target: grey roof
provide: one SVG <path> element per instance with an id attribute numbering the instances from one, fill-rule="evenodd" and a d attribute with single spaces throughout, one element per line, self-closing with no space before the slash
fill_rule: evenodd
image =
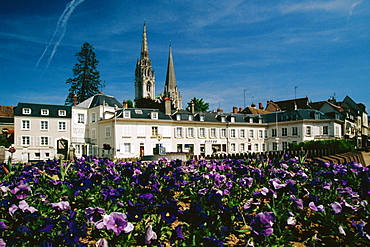
<path id="1" fill-rule="evenodd" d="M 122 105 L 115 97 L 106 95 L 104 94 L 97 94 L 93 96 L 77 105 L 76 107 L 83 108 L 93 108 L 95 107 L 104 105 L 113 107 L 122 108 Z"/>
<path id="2" fill-rule="evenodd" d="M 275 123 L 277 117 L 278 122 L 282 122 L 299 120 L 312 119 L 331 119 L 326 115 L 322 112 L 317 110 L 311 109 L 296 109 L 298 110 L 290 111 L 291 110 L 283 111 L 279 111 L 261 115 L 262 118 L 268 123 Z"/>
<path id="3" fill-rule="evenodd" d="M 48 117 L 67 118 L 71 118 L 71 106 L 61 105 L 38 104 L 32 103 L 22 103 L 20 102 L 14 109 L 14 116 L 22 116 L 43 117 Z M 32 113 L 28 114 L 23 114 L 23 108 L 30 108 Z M 41 115 L 41 110 L 44 109 L 48 109 L 50 114 L 46 115 Z M 59 110 L 63 110 L 67 111 L 65 116 L 60 116 L 59 114 Z"/>
<path id="4" fill-rule="evenodd" d="M 123 110 L 119 110 L 117 115 L 119 119 L 120 118 L 124 118 L 123 117 L 122 111 L 130 111 L 130 118 L 133 119 L 151 119 L 151 112 L 158 112 L 158 119 L 161 120 L 171 120 L 171 117 L 167 115 L 166 115 L 161 111 L 160 111 L 157 109 L 152 109 L 134 108 L 127 108 Z"/>

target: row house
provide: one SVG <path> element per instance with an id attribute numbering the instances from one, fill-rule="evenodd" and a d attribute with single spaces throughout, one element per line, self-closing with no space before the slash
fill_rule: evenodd
<path id="1" fill-rule="evenodd" d="M 52 105 L 25 103 L 19 103 L 14 109 L 14 131 L 15 135 L 14 140 L 14 146 L 17 151 L 14 154 L 13 158 L 17 161 L 25 162 L 37 160 L 43 160 L 55 158 L 63 158 L 67 157 L 68 149 L 71 142 L 70 130 L 71 128 L 71 107 L 62 105 Z"/>

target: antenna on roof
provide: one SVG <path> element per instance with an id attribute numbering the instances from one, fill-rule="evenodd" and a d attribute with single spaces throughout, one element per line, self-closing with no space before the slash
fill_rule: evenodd
<path id="1" fill-rule="evenodd" d="M 295 86 L 295 100 L 296 98 L 296 90 L 298 87 L 299 86 Z"/>

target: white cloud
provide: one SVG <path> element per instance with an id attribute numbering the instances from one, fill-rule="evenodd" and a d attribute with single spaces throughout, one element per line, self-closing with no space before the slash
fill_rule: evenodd
<path id="1" fill-rule="evenodd" d="M 280 11 L 284 14 L 292 13 L 297 12 L 308 12 L 317 11 L 336 12 L 348 15 L 352 15 L 353 11 L 355 7 L 363 2 L 363 0 L 359 1 L 347 0 L 333 0 L 331 1 L 306 1 L 298 3 L 290 4 L 285 4 L 280 7 Z"/>

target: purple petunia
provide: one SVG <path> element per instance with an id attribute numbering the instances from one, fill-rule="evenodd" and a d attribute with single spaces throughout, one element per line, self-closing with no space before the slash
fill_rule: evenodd
<path id="1" fill-rule="evenodd" d="M 125 214 L 116 212 L 112 212 L 109 216 L 104 218 L 104 222 L 107 229 L 108 230 L 113 230 L 113 231 L 117 236 L 121 234 L 122 232 L 125 233 L 130 233 L 134 228 L 133 224 L 127 221 L 127 217 Z"/>
<path id="2" fill-rule="evenodd" d="M 258 213 L 252 220 L 250 226 L 253 233 L 259 236 L 268 236 L 273 233 L 273 229 L 272 227 L 275 220 L 275 217 L 273 212 L 267 212 L 265 213 Z"/>

